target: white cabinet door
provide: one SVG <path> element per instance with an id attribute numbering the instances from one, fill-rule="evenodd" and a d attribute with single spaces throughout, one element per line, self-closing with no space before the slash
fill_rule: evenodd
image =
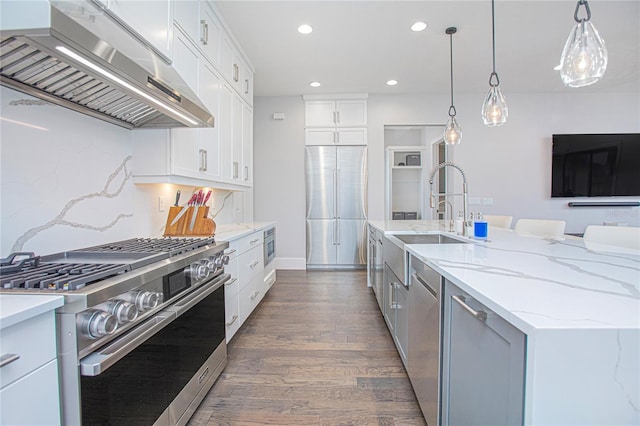
<path id="1" fill-rule="evenodd" d="M 221 84 L 221 95 L 219 116 L 220 130 L 220 154 L 221 164 L 222 180 L 226 182 L 232 182 L 233 180 L 233 129 L 233 99 L 234 97 L 232 89 L 226 84 Z"/>
<path id="2" fill-rule="evenodd" d="M 359 99 L 357 100 L 317 100 L 305 101 L 305 127 L 332 127 L 367 126 L 367 99 Z"/>
<path id="3" fill-rule="evenodd" d="M 245 100 L 251 106 L 253 106 L 253 85 L 254 75 L 252 71 L 246 63 L 243 69 L 242 89 L 243 87 L 242 95 Z"/>
<path id="4" fill-rule="evenodd" d="M 323 101 L 305 101 L 305 126 L 310 127 L 331 127 L 335 126 L 335 101 L 331 100 Z"/>
<path id="5" fill-rule="evenodd" d="M 219 136 L 220 130 L 219 125 L 218 124 L 212 128 L 194 129 L 200 134 L 198 154 L 199 164 L 198 170 L 203 174 L 206 179 L 217 181 L 221 179 L 220 143 Z M 200 74 L 199 95 L 204 104 L 214 117 L 218 117 L 221 92 L 221 83 L 220 79 L 213 69 L 205 61 L 201 61 L 200 66 Z"/>
<path id="6" fill-rule="evenodd" d="M 357 128 L 349 129 L 345 128 L 341 128 L 336 131 L 336 135 L 335 139 L 337 144 L 342 145 L 367 145 L 367 128 Z"/>
<path id="7" fill-rule="evenodd" d="M 117 0 L 109 0 L 109 9 L 163 54 L 171 59 L 172 26 L 172 1 L 168 0 L 159 0 L 152 3 L 145 1 Z"/>
<path id="8" fill-rule="evenodd" d="M 243 104 L 242 119 L 243 132 L 242 133 L 242 148 L 243 154 L 242 153 L 243 168 L 243 185 L 252 186 L 253 180 L 253 112 L 249 106 Z"/>
<path id="9" fill-rule="evenodd" d="M 200 1 L 200 17 L 199 26 L 200 32 L 198 41 L 200 49 L 202 50 L 206 58 L 215 66 L 219 69 L 221 62 L 221 52 L 223 32 L 222 26 L 208 2 L 204 1 Z"/>
<path id="10" fill-rule="evenodd" d="M 367 126 L 367 100 L 337 100 L 335 109 L 336 111 L 336 126 Z"/>
<path id="11" fill-rule="evenodd" d="M 199 5 L 197 0 L 180 0 L 178 1 L 173 1 L 174 5 L 174 21 L 185 33 L 191 40 L 197 40 L 200 32 L 199 27 Z"/>
<path id="12" fill-rule="evenodd" d="M 221 51 L 221 71 L 224 78 L 232 85 L 234 73 L 234 54 L 235 46 L 233 42 L 225 31 L 222 36 Z"/>
<path id="13" fill-rule="evenodd" d="M 331 145 L 335 144 L 336 138 L 336 134 L 335 130 L 331 129 L 321 128 L 315 128 L 311 129 L 305 129 L 305 145 Z"/>
<path id="14" fill-rule="evenodd" d="M 173 66 L 193 91 L 196 94 L 198 90 L 198 80 L 199 64 L 200 60 L 198 51 L 186 35 L 176 28 L 174 36 L 174 57 Z"/>
<path id="15" fill-rule="evenodd" d="M 243 183 L 242 168 L 242 151 L 243 125 L 242 121 L 243 117 L 243 104 L 241 98 L 234 92 L 233 97 L 232 124 L 232 179 L 234 183 Z"/>

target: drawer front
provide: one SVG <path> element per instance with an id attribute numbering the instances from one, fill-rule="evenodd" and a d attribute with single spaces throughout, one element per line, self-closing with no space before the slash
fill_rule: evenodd
<path id="1" fill-rule="evenodd" d="M 243 288 L 240 289 L 239 306 L 241 324 L 244 323 L 251 313 L 258 305 L 264 295 L 263 277 L 257 277 Z"/>
<path id="2" fill-rule="evenodd" d="M 259 231 L 251 234 L 239 239 L 232 242 L 234 248 L 237 248 L 239 254 L 242 254 L 254 248 L 258 247 L 262 247 L 264 240 L 264 235 L 263 231 Z"/>
<path id="3" fill-rule="evenodd" d="M 226 341 L 228 343 L 239 328 L 241 323 L 239 315 L 239 287 L 237 279 L 232 278 L 232 280 L 225 284 L 225 301 Z"/>
<path id="4" fill-rule="evenodd" d="M 3 388 L 16 380 L 56 358 L 56 344 L 55 315 L 54 311 L 50 311 L 9 327 L 0 331 L 0 352 L 3 357 L 12 354 L 19 356 L 16 360 L 0 368 L 0 387 Z"/>
<path id="5" fill-rule="evenodd" d="M 264 254 L 261 247 L 256 247 L 241 255 L 238 259 L 238 276 L 240 283 L 240 288 L 242 288 L 249 284 L 255 277 L 259 276 L 263 279 L 264 267 Z"/>
<path id="6" fill-rule="evenodd" d="M 276 280 L 276 272 L 277 271 L 273 270 L 265 276 L 264 281 L 264 285 L 265 293 L 269 291 L 271 287 L 275 284 Z"/>
<path id="7" fill-rule="evenodd" d="M 58 381 L 58 370 L 57 361 L 53 360 L 4 388 L 0 392 L 0 424 L 5 425 L 60 425 L 60 403 Z"/>

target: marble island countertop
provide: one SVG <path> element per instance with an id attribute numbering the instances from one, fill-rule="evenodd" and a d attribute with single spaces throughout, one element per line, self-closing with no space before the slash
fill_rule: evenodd
<path id="1" fill-rule="evenodd" d="M 553 239 L 519 234 L 512 230 L 489 228 L 489 241 L 482 242 L 454 236 L 469 243 L 457 244 L 405 245 L 407 250 L 526 334 L 525 412 L 524 425 L 640 425 L 640 252 L 615 247 L 586 245 L 582 239 L 572 237 Z M 371 225 L 388 235 L 398 234 L 447 232 L 449 227 L 442 222 L 428 221 L 370 221 Z M 401 245 L 402 241 L 392 237 L 394 243 Z"/>
<path id="2" fill-rule="evenodd" d="M 407 244 L 407 250 L 524 332 L 531 333 L 538 329 L 553 328 L 623 328 L 640 329 L 640 254 L 631 250 L 603 251 L 608 247 L 600 246 L 598 251 L 586 246 L 581 239 L 570 238 L 554 240 L 528 235 L 521 235 L 511 230 L 491 228 L 488 242 L 455 237 L 470 242 L 466 244 Z M 373 222 L 372 225 L 387 234 L 445 232 L 448 227 L 439 222 Z"/>

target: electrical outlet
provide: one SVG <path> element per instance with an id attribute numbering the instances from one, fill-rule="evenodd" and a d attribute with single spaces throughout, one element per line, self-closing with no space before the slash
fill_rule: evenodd
<path id="1" fill-rule="evenodd" d="M 481 198 L 477 197 L 470 197 L 469 200 L 469 205 L 480 205 L 481 203 Z"/>
<path id="2" fill-rule="evenodd" d="M 167 208 L 168 201 L 167 197 L 159 196 L 158 199 L 158 208 L 159 212 L 165 212 Z"/>
<path id="3" fill-rule="evenodd" d="M 490 206 L 494 204 L 494 201 L 492 197 L 485 197 L 487 198 L 482 198 L 482 205 L 489 206 Z"/>

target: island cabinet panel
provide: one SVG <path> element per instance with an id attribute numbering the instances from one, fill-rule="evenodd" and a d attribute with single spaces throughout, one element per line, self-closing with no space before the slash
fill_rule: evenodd
<path id="1" fill-rule="evenodd" d="M 445 425 L 519 425 L 524 423 L 524 384 L 526 335 L 467 294 L 449 281 L 445 280 L 444 302 L 442 401 L 442 418 Z"/>

